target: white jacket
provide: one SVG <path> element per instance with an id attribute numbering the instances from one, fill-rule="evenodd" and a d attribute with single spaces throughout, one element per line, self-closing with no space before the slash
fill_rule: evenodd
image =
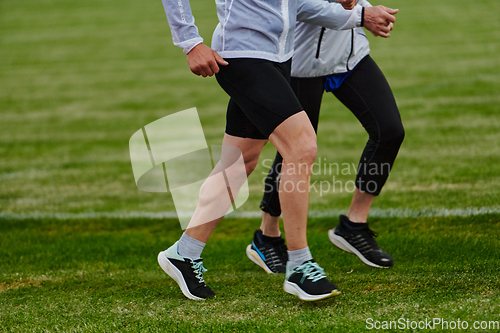
<path id="1" fill-rule="evenodd" d="M 297 22 L 294 45 L 295 50 L 292 62 L 292 77 L 316 77 L 350 72 L 370 51 L 369 43 L 362 28 L 357 28 L 349 30 L 333 30 L 302 22 Z M 371 7 L 371 4 L 365 0 L 358 0 L 358 5 L 365 7 Z"/>
<path id="2" fill-rule="evenodd" d="M 293 39 L 297 20 L 304 22 L 312 23 L 332 29 L 350 29 L 360 26 L 361 20 L 361 6 L 357 5 L 352 11 L 346 11 L 339 3 L 332 3 L 322 0 L 216 0 L 216 5 L 219 22 L 214 32 L 211 47 L 224 58 L 259 58 L 277 62 L 287 61 L 293 54 Z M 195 46 L 203 41 L 198 32 L 190 7 L 189 0 L 162 0 L 171 30 L 174 44 L 182 48 L 186 54 Z"/>

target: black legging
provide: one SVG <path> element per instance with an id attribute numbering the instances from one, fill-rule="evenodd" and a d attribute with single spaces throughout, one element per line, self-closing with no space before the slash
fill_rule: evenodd
<path id="1" fill-rule="evenodd" d="M 357 118 L 370 136 L 360 159 L 355 185 L 360 190 L 375 195 L 379 194 L 387 179 L 405 135 L 398 108 L 389 85 L 383 74 L 372 58 L 368 55 L 357 65 L 352 73 L 333 93 Z M 318 124 L 320 108 L 326 77 L 317 78 L 292 78 L 291 83 L 293 89 L 316 131 Z M 260 208 L 272 216 L 279 216 L 281 212 L 278 192 L 279 182 L 278 176 L 281 171 L 282 159 L 281 155 L 277 153 L 272 167 L 265 181 L 265 191 Z"/>

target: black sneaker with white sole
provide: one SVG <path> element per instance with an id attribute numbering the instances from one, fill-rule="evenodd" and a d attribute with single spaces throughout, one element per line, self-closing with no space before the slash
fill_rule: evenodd
<path id="1" fill-rule="evenodd" d="M 382 250 L 381 250 L 374 238 L 378 236 L 374 231 L 370 229 L 368 223 L 359 223 L 359 228 L 349 228 L 346 224 L 350 222 L 347 216 L 341 215 L 339 224 L 336 228 L 329 230 L 328 234 L 331 242 L 339 248 L 349 253 L 355 254 L 357 256 L 366 264 L 373 267 L 382 268 L 388 268 L 393 266 L 394 262 L 391 256 Z"/>
<path id="2" fill-rule="evenodd" d="M 314 301 L 329 298 L 340 294 L 338 287 L 327 279 L 323 269 L 312 259 L 292 269 L 289 266 L 289 262 L 287 263 L 286 278 L 284 284 L 284 290 L 289 293 L 298 296 L 300 300 L 309 301 Z"/>
<path id="3" fill-rule="evenodd" d="M 288 252 L 283 238 L 279 237 L 274 237 L 270 242 L 261 242 L 258 240 L 262 238 L 262 232 L 259 228 L 254 234 L 254 238 L 251 244 L 247 246 L 246 251 L 248 258 L 262 268 L 268 273 L 285 273 L 286 269 L 286 264 L 288 260 Z"/>
<path id="4" fill-rule="evenodd" d="M 178 253 L 178 244 L 177 242 L 166 250 L 159 253 L 158 260 L 160 266 L 170 277 L 176 281 L 184 295 L 188 298 L 195 300 L 203 300 L 210 297 L 214 297 L 215 294 L 210 287 L 206 286 L 203 278 L 203 274 L 206 270 L 203 266 L 202 258 L 195 260 L 189 258 L 180 256 Z"/>

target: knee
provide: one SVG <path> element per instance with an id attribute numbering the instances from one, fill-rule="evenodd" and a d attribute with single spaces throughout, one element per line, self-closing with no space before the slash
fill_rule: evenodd
<path id="1" fill-rule="evenodd" d="M 316 158 L 318 148 L 317 147 L 316 136 L 304 139 L 297 145 L 292 148 L 288 156 L 284 156 L 284 158 L 287 162 L 296 163 L 303 163 L 312 166 Z"/>
<path id="2" fill-rule="evenodd" d="M 395 147 L 399 148 L 401 145 L 404 139 L 405 135 L 405 131 L 403 126 L 400 122 L 399 124 L 392 124 L 394 125 L 386 127 L 384 130 L 380 135 L 380 142 L 384 143 L 386 145 Z"/>
<path id="3" fill-rule="evenodd" d="M 304 150 L 302 153 L 303 158 L 306 163 L 312 165 L 317 157 L 317 153 L 318 149 L 316 139 L 315 139 L 311 141 L 306 145 L 305 146 Z"/>
<path id="4" fill-rule="evenodd" d="M 398 124 L 398 126 L 394 126 L 392 130 L 392 136 L 390 137 L 391 141 L 394 145 L 400 146 L 401 145 L 403 141 L 405 136 L 405 132 L 404 128 L 402 124 Z"/>

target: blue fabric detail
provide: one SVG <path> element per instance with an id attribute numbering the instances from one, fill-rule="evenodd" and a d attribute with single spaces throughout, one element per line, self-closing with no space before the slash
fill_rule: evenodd
<path id="1" fill-rule="evenodd" d="M 350 76 L 352 73 L 352 71 L 346 73 L 340 74 L 331 75 L 326 77 L 325 86 L 325 91 L 330 92 L 335 90 L 339 88 L 346 78 Z"/>
<path id="2" fill-rule="evenodd" d="M 253 246 L 255 250 L 261 258 L 264 262 L 265 261 L 265 257 L 258 249 L 254 242 L 252 240 Z"/>

